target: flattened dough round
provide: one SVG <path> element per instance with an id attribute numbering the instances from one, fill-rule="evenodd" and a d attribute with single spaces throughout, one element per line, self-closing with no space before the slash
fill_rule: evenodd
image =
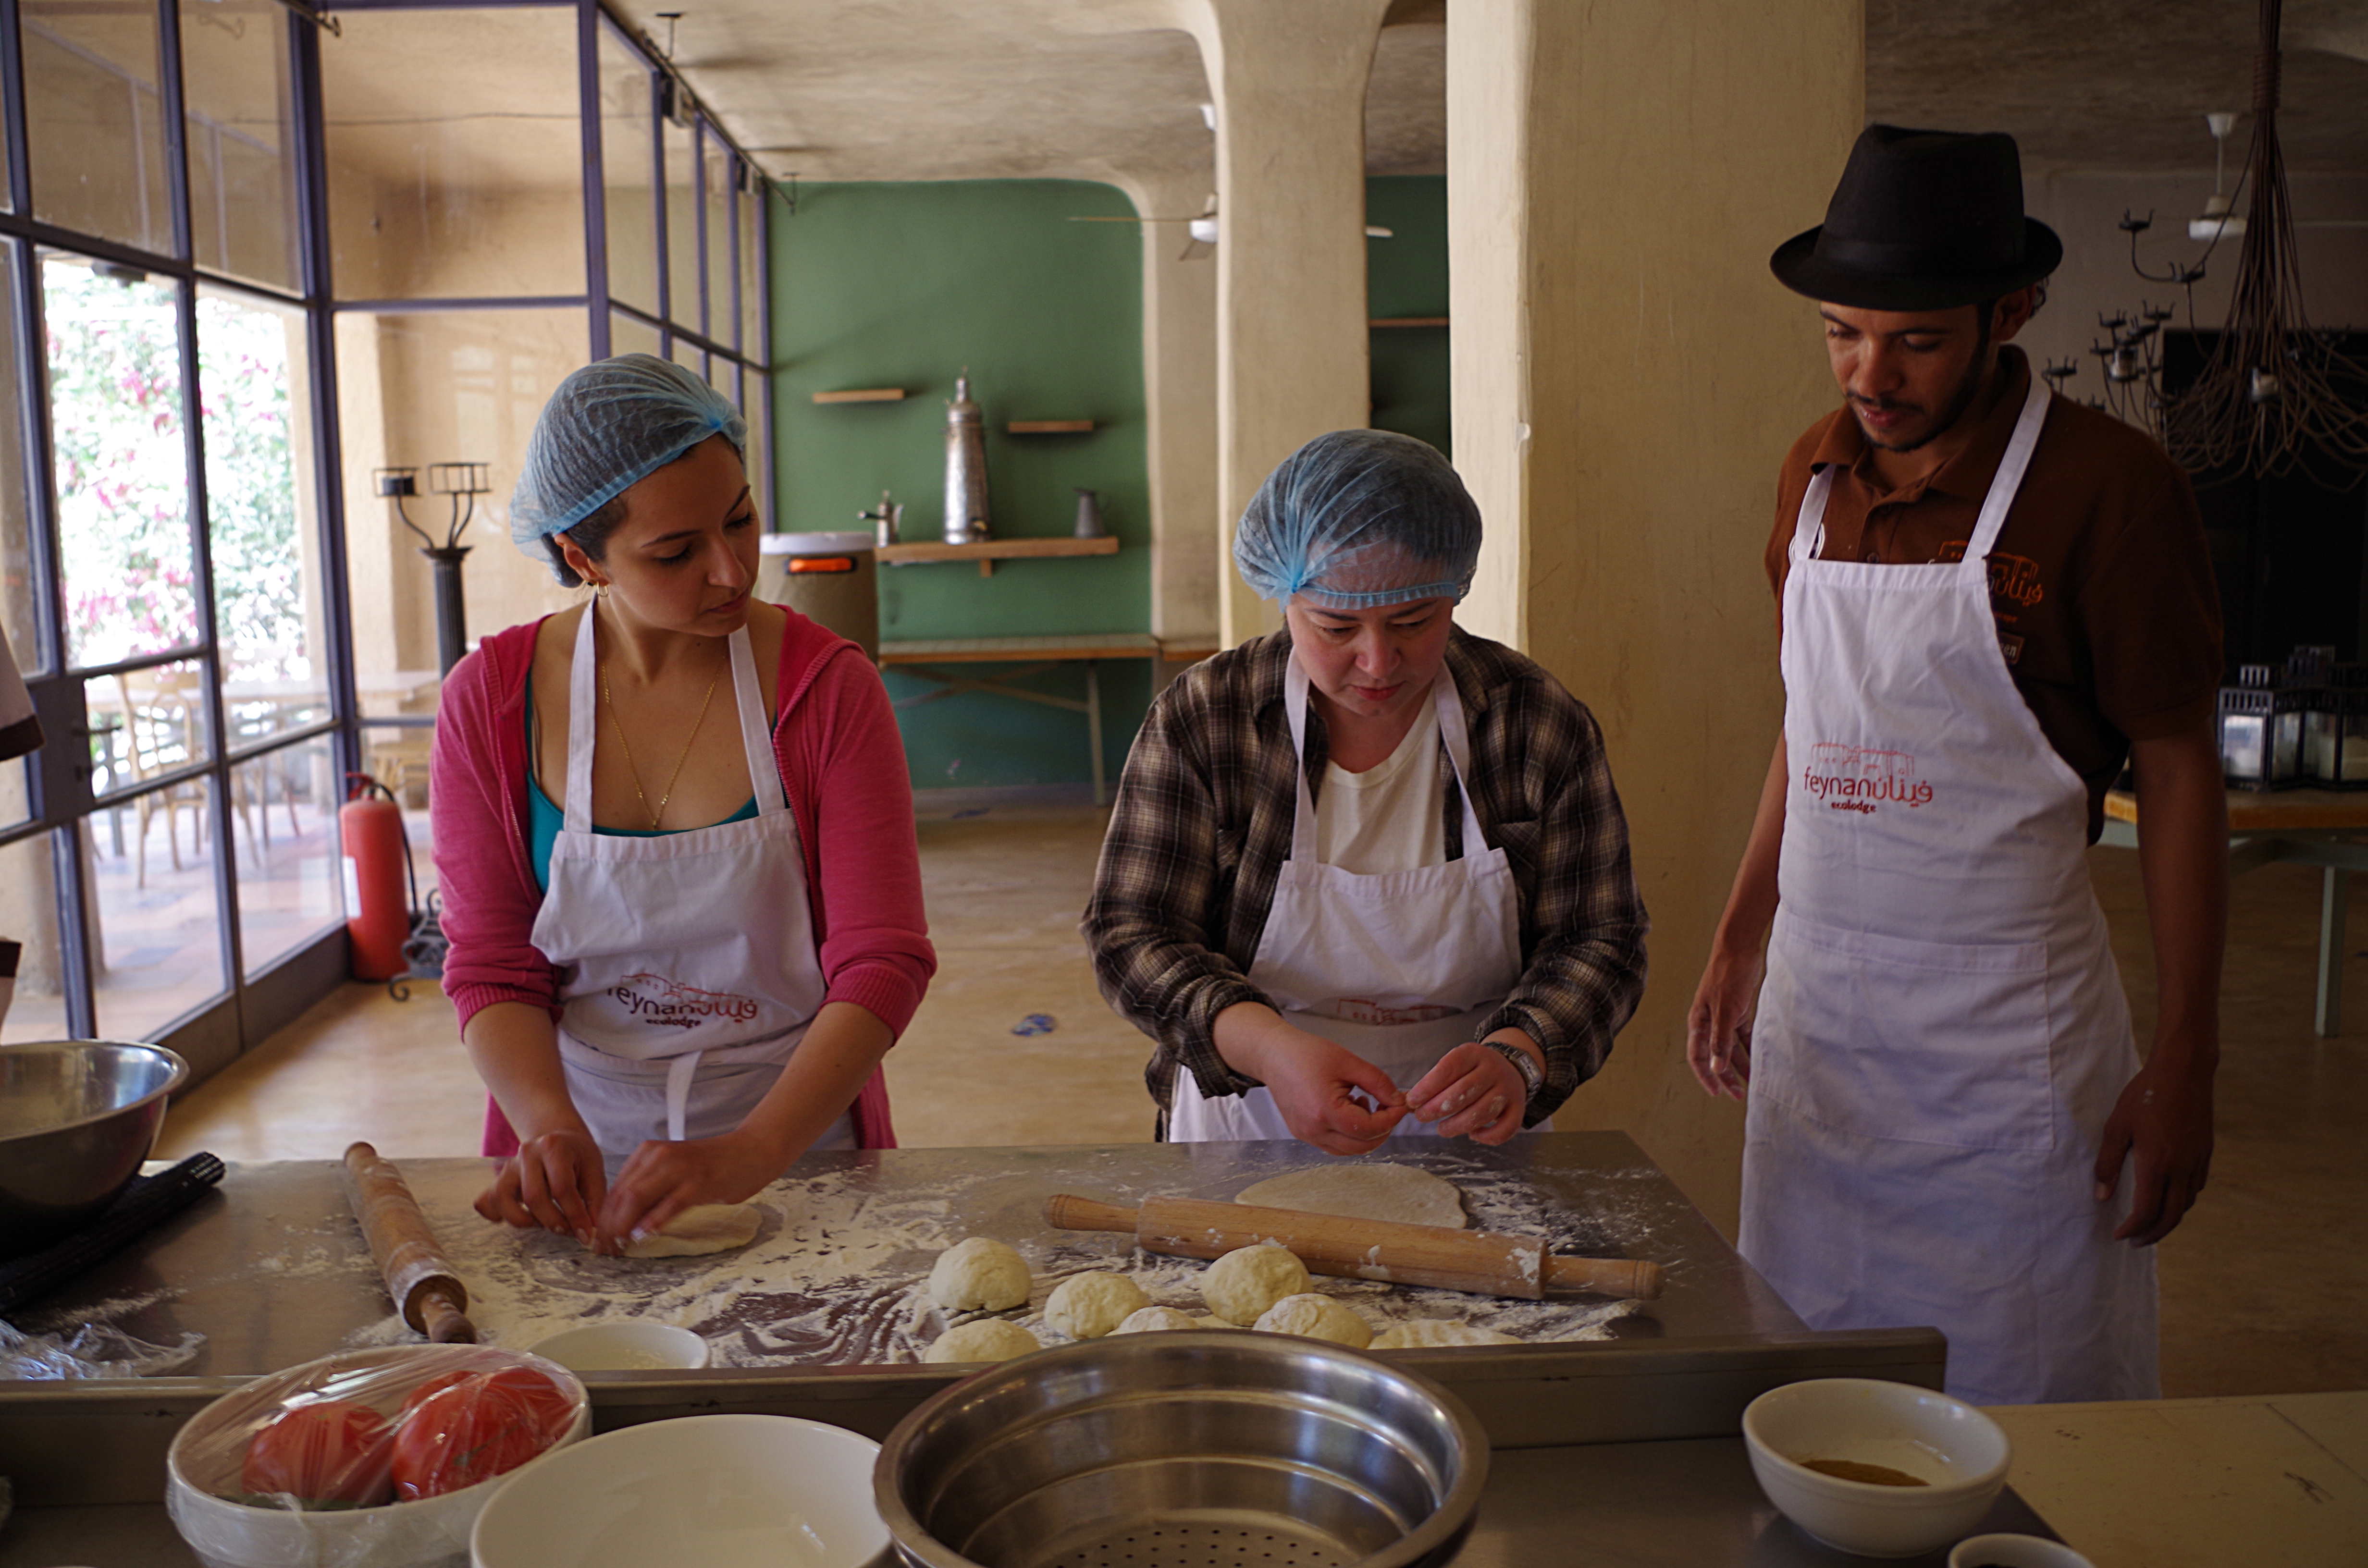
<path id="1" fill-rule="evenodd" d="M 1120 1334 L 1185 1330 L 1235 1330 L 1237 1325 L 1213 1316 L 1197 1316 L 1176 1308 L 1154 1305 L 1142 1308 L 1131 1313 L 1110 1332 Z"/>
<path id="2" fill-rule="evenodd" d="M 1055 1330 L 1076 1339 L 1098 1338 L 1113 1331 L 1127 1316 L 1150 1304 L 1146 1294 L 1135 1281 L 1125 1276 L 1105 1271 L 1093 1271 L 1068 1278 L 1054 1288 L 1045 1306 L 1045 1322 Z"/>
<path id="3" fill-rule="evenodd" d="M 1291 1295 L 1278 1301 L 1258 1318 L 1255 1325 L 1261 1332 L 1295 1335 L 1340 1344 L 1360 1349 L 1367 1347 L 1373 1338 L 1371 1328 L 1359 1314 L 1330 1296 L 1310 1292 Z"/>
<path id="4" fill-rule="evenodd" d="M 1395 1349 L 1460 1346 L 1520 1344 L 1516 1336 L 1473 1325 L 1462 1320 L 1417 1320 L 1394 1324 L 1372 1341 L 1371 1349 Z"/>
<path id="5" fill-rule="evenodd" d="M 1248 1326 L 1279 1300 L 1310 1290 L 1311 1278 L 1301 1261 L 1286 1248 L 1269 1243 L 1236 1249 L 1221 1256 L 1201 1277 L 1201 1289 L 1204 1302 L 1214 1314 L 1238 1325 Z"/>
<path id="6" fill-rule="evenodd" d="M 638 1258 L 701 1256 L 746 1246 L 758 1233 L 763 1210 L 755 1204 L 695 1205 L 680 1212 L 659 1232 L 640 1241 L 628 1242 L 621 1250 L 624 1256 Z"/>
<path id="7" fill-rule="evenodd" d="M 1037 1350 L 1042 1346 L 1035 1335 L 1024 1327 L 1000 1318 L 985 1318 L 960 1324 L 937 1339 L 924 1352 L 923 1361 L 933 1363 L 956 1362 L 1000 1362 Z"/>
<path id="8" fill-rule="evenodd" d="M 1030 1292 L 1030 1275 L 1024 1258 L 1006 1243 L 984 1237 L 969 1237 L 940 1254 L 933 1266 L 928 1282 L 929 1297 L 942 1308 L 964 1311 L 1001 1311 L 1025 1304 Z"/>
<path id="9" fill-rule="evenodd" d="M 1304 1168 L 1257 1182 L 1235 1196 L 1238 1203 L 1384 1221 L 1463 1228 L 1467 1223 L 1459 1189 L 1446 1180 L 1414 1166 L 1384 1162 L 1344 1162 Z"/>

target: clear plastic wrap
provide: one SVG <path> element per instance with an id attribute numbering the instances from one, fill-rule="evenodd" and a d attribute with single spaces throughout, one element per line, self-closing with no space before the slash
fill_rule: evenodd
<path id="1" fill-rule="evenodd" d="M 462 1568 L 474 1516 L 510 1473 L 589 1432 L 588 1397 L 575 1376 L 542 1357 L 486 1346 L 426 1346 L 365 1350 L 333 1356 L 258 1381 L 211 1404 L 181 1429 L 168 1454 L 167 1508 L 183 1538 L 210 1568 Z"/>
<path id="2" fill-rule="evenodd" d="M 144 1341 L 104 1323 L 85 1323 L 69 1333 L 27 1334 L 0 1320 L 0 1380 L 45 1381 L 134 1378 L 171 1372 L 193 1360 L 206 1341 L 201 1334 L 186 1331 L 176 1345 L 166 1346 Z"/>

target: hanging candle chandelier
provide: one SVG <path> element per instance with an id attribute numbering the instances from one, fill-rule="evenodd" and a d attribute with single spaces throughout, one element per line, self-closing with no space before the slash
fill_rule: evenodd
<path id="1" fill-rule="evenodd" d="M 2368 368 L 2342 354 L 2333 335 L 2312 330 L 2305 314 L 2289 192 L 2277 124 L 2281 81 L 2282 0 L 2260 0 L 2260 36 L 2254 81 L 2252 137 L 2246 172 L 2250 199 L 2241 228 L 2232 221 L 2214 235 L 2240 240 L 2226 323 L 2194 381 L 2161 403 L 2160 432 L 2171 455 L 2190 472 L 2276 476 L 2306 462 L 2356 472 L 2368 469 Z"/>

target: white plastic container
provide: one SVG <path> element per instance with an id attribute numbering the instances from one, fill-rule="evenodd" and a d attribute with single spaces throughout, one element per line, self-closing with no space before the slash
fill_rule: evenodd
<path id="1" fill-rule="evenodd" d="M 845 1429 L 795 1417 L 735 1413 L 659 1420 L 606 1433 L 521 1470 L 479 1515 L 470 1545 L 472 1568 L 651 1568 L 659 1563 L 700 1568 L 860 1568 L 884 1558 L 890 1538 L 872 1504 L 872 1472 L 880 1445 Z"/>
<path id="2" fill-rule="evenodd" d="M 1990 1534 L 1967 1539 L 1953 1549 L 1948 1560 L 1948 1568 L 2094 1568 L 2089 1559 L 2067 1546 L 2025 1534 Z"/>
<path id="3" fill-rule="evenodd" d="M 335 1355 L 262 1379 L 210 1404 L 185 1424 L 168 1449 L 166 1506 L 177 1530 L 206 1568 L 465 1568 L 471 1529 L 480 1510 L 511 1480 L 540 1466 L 590 1432 L 588 1398 L 580 1381 L 563 1366 L 529 1353 L 472 1346 L 419 1346 L 365 1350 Z M 405 1390 L 449 1370 L 487 1370 L 525 1366 L 552 1378 L 574 1403 L 573 1423 L 550 1449 L 507 1473 L 438 1497 L 347 1509 L 303 1512 L 233 1502 L 246 1440 L 290 1395 L 318 1391 L 363 1372 L 392 1393 L 391 1416 Z"/>
<path id="4" fill-rule="evenodd" d="M 549 1336 L 532 1346 L 533 1352 L 579 1373 L 657 1369 L 697 1369 L 709 1364 L 709 1347 L 705 1340 L 691 1330 L 643 1319 L 585 1325 Z"/>
<path id="5" fill-rule="evenodd" d="M 1900 1383 L 1863 1379 L 1825 1379 L 1783 1385 L 1760 1395 L 1745 1409 L 1742 1426 L 1753 1471 L 1770 1501 L 1800 1528 L 1829 1547 L 1871 1557 L 1906 1557 L 1933 1551 L 1959 1540 L 1986 1516 L 2006 1482 L 2011 1449 L 2004 1431 L 1981 1410 L 1937 1392 Z M 1806 1460 L 1844 1460 L 1884 1466 L 1916 1476 L 1927 1484 L 1907 1487 L 1847 1480 L 1807 1468 Z"/>

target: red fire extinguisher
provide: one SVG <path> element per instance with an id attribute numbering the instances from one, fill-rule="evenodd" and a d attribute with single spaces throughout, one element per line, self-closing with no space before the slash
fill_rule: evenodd
<path id="1" fill-rule="evenodd" d="M 388 981 L 403 973 L 407 966 L 403 948 L 410 934 L 411 912 L 405 891 L 410 859 L 401 809 L 391 790 L 365 774 L 348 774 L 349 797 L 339 812 L 351 972 L 358 981 Z"/>

